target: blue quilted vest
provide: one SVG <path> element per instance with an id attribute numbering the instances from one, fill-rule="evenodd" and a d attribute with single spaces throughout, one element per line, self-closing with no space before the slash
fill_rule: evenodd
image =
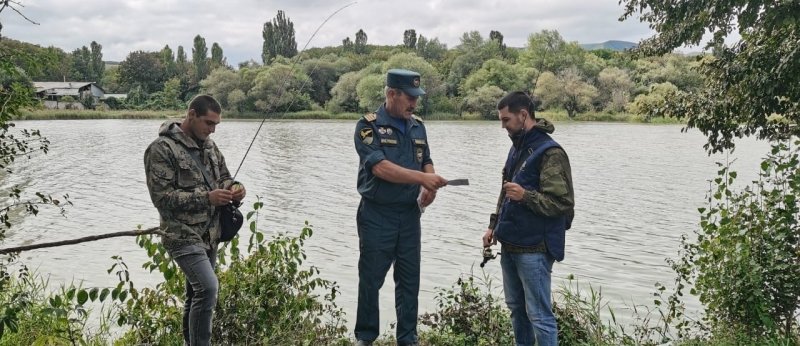
<path id="1" fill-rule="evenodd" d="M 563 260 L 564 254 L 566 223 L 566 216 L 548 217 L 536 214 L 525 205 L 524 201 L 513 201 L 506 197 L 501 208 L 497 224 L 494 230 L 494 236 L 500 243 L 523 247 L 532 247 L 544 242 L 548 252 L 557 261 Z M 540 186 L 540 170 L 541 160 L 544 154 L 548 149 L 561 146 L 545 133 L 537 130 L 533 130 L 525 135 L 524 142 L 518 147 L 512 146 L 509 153 L 503 172 L 505 180 L 509 180 L 518 184 L 526 190 L 533 191 L 538 191 Z M 531 153 L 515 172 L 520 155 L 524 151 Z"/>

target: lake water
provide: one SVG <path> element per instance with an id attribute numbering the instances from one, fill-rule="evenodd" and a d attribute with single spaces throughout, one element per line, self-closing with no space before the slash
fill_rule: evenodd
<path id="1" fill-rule="evenodd" d="M 572 274 L 582 283 L 598 287 L 613 306 L 622 309 L 633 304 L 651 305 L 655 282 L 671 283 L 674 277 L 664 258 L 676 256 L 681 235 L 696 230 L 710 180 L 716 176 L 717 161 L 733 161 L 743 183 L 753 179 L 768 144 L 751 140 L 740 140 L 734 154 L 708 156 L 702 147 L 706 139 L 697 131 L 681 133 L 681 126 L 598 123 L 557 123 L 554 136 L 570 155 L 576 196 L 576 219 L 567 233 L 566 260 L 553 266 L 554 286 L 565 284 L 565 278 Z M 355 216 L 359 198 L 356 188 L 358 161 L 353 145 L 354 121 L 266 121 L 238 176 L 248 189 L 245 213 L 259 195 L 265 203 L 260 228 L 268 234 L 279 232 L 297 234 L 307 219 L 316 231 L 307 244 L 308 264 L 320 267 L 322 277 L 339 282 L 342 293 L 336 302 L 345 309 L 350 330 L 355 320 L 358 251 Z M 150 201 L 145 183 L 142 159 L 146 146 L 156 137 L 161 120 L 63 120 L 59 121 L 20 121 L 18 127 L 39 129 L 51 140 L 50 153 L 16 163 L 15 174 L 1 183 L 3 189 L 20 184 L 26 192 L 41 191 L 56 196 L 68 193 L 73 204 L 65 218 L 48 209 L 13 226 L 3 247 L 50 241 L 157 226 L 159 216 Z M 436 171 L 448 179 L 469 178 L 471 185 L 444 188 L 422 218 L 422 252 L 420 312 L 434 311 L 437 288 L 451 286 L 462 273 L 480 273 L 481 240 L 499 192 L 501 170 L 510 142 L 499 122 L 457 122 L 431 121 L 426 123 Z M 132 270 L 133 280 L 140 286 L 156 284 L 161 277 L 139 269 L 147 257 L 130 236 L 22 253 L 23 262 L 50 276 L 51 284 L 83 280 L 85 286 L 108 286 L 116 284 L 116 278 L 106 273 L 113 255 L 121 255 Z M 234 172 L 260 122 L 231 120 L 222 122 L 213 136 Z M 393 284 L 390 273 L 381 292 L 381 321 L 383 332 L 394 319 Z M 486 265 L 486 273 L 501 285 L 498 259 Z"/>

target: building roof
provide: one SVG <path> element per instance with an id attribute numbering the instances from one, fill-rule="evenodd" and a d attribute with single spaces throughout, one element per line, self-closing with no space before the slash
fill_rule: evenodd
<path id="1" fill-rule="evenodd" d="M 33 82 L 34 87 L 36 90 L 36 92 L 40 92 L 44 90 L 55 89 L 79 89 L 94 83 L 90 82 Z"/>

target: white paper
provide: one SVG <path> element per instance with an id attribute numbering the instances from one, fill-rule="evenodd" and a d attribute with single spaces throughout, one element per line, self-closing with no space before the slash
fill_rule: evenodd
<path id="1" fill-rule="evenodd" d="M 427 208 L 422 205 L 422 195 L 424 190 L 422 189 L 420 189 L 420 193 L 418 196 L 417 201 L 418 207 L 421 213 L 423 213 L 425 212 L 425 208 Z"/>

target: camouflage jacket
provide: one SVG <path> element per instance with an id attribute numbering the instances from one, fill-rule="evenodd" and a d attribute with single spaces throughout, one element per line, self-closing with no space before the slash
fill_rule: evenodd
<path id="1" fill-rule="evenodd" d="M 160 228 L 167 234 L 161 239 L 165 248 L 175 248 L 192 244 L 200 245 L 208 249 L 212 246 L 216 246 L 220 234 L 219 225 L 219 216 L 209 201 L 208 194 L 212 189 L 227 188 L 233 182 L 223 156 L 211 138 L 204 141 L 201 148 L 198 143 L 183 132 L 177 122 L 167 121 L 159 128 L 159 137 L 150 144 L 144 154 L 144 162 L 147 184 L 151 199 L 160 216 Z M 189 151 L 197 152 L 211 175 L 212 187 L 208 186 L 200 169 Z"/>

